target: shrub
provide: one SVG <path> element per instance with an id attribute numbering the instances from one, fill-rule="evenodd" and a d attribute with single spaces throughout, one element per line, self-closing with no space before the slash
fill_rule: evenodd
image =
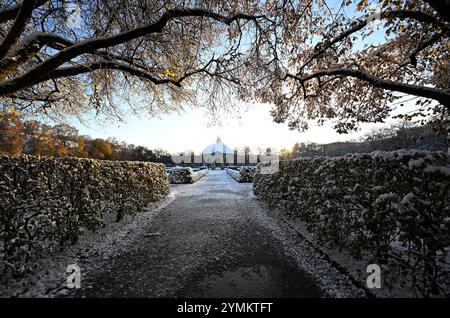
<path id="1" fill-rule="evenodd" d="M 254 176 L 256 171 L 256 167 L 241 167 L 239 170 L 240 178 L 240 182 L 244 182 L 249 183 L 253 182 Z"/>
<path id="2" fill-rule="evenodd" d="M 226 171 L 228 175 L 229 175 L 238 182 L 240 181 L 240 175 L 239 171 L 231 168 L 227 168 Z"/>
<path id="3" fill-rule="evenodd" d="M 247 167 L 241 167 L 237 169 L 234 169 L 234 167 L 228 167 L 226 171 L 233 178 L 238 182 L 249 183 L 253 182 L 254 174 L 255 176 L 256 167 L 249 167 L 245 166 Z"/>
<path id="4" fill-rule="evenodd" d="M 203 169 L 195 171 L 192 168 L 188 167 L 177 167 L 170 169 L 168 172 L 170 183 L 175 184 L 179 184 L 194 183 L 204 176 L 208 173 L 208 169 Z"/>
<path id="5" fill-rule="evenodd" d="M 332 158 L 327 157 L 305 158 L 280 162 L 279 172 L 269 175 L 255 174 L 253 192 L 272 207 L 281 208 L 289 215 L 300 219 L 306 223 L 310 232 L 314 234 L 320 242 L 331 247 L 348 250 L 356 258 L 367 257 L 382 264 L 397 264 L 411 283 L 411 287 L 425 296 L 433 294 L 445 294 L 449 292 L 448 256 L 450 241 L 450 173 L 449 154 L 441 152 L 403 151 L 383 152 L 368 154 L 356 154 Z"/>
<path id="6" fill-rule="evenodd" d="M 103 161 L 90 159 L 34 157 L 35 156 L 0 156 L 0 257 L 2 261 L 0 268 L 3 272 L 10 272 L 15 276 L 23 274 L 33 266 L 32 261 L 47 251 L 52 251 L 63 247 L 66 242 L 73 244 L 77 242 L 78 236 L 86 230 L 94 231 L 105 224 L 105 214 L 112 214 L 118 222 L 126 215 L 139 211 L 149 203 L 165 197 L 170 191 L 164 165 L 160 164 L 136 162 Z"/>

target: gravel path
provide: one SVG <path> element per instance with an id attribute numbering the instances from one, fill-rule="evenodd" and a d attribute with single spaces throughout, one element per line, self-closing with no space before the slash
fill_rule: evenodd
<path id="1" fill-rule="evenodd" d="M 252 194 L 251 185 L 237 183 L 223 171 L 212 171 L 195 184 L 172 186 L 175 199 L 149 222 L 139 225 L 139 230 L 130 237 L 125 237 L 115 249 L 113 257 L 93 257 L 79 261 L 82 272 L 82 288 L 73 293 L 59 296 L 92 297 L 343 297 L 361 296 L 361 291 L 350 284 L 348 279 L 340 274 L 328 263 L 317 254 L 311 246 L 274 216 L 266 212 Z"/>

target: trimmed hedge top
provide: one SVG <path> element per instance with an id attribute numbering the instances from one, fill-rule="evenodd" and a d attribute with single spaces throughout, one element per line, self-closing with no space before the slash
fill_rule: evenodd
<path id="1" fill-rule="evenodd" d="M 226 171 L 229 175 L 237 181 L 240 182 L 245 183 L 249 183 L 253 182 L 253 179 L 256 171 L 256 167 L 252 166 L 246 166 L 242 167 L 236 167 L 236 169 L 231 168 L 227 168 Z"/>
<path id="2" fill-rule="evenodd" d="M 179 184 L 194 183 L 207 174 L 210 171 L 207 169 L 203 169 L 196 171 L 195 171 L 190 167 L 175 167 L 168 170 L 168 174 L 170 182 L 170 183 L 175 184 Z"/>

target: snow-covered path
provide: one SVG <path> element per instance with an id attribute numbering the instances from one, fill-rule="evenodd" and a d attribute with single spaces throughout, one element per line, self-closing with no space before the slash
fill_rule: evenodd
<path id="1" fill-rule="evenodd" d="M 353 296 L 358 292 L 335 269 L 317 255 L 311 247 L 268 215 L 253 196 L 251 190 L 252 185 L 237 183 L 223 171 L 210 171 L 210 173 L 195 184 L 173 186 L 174 200 L 148 223 L 139 225 L 139 234 L 129 238 L 125 237 L 114 253 L 114 257 L 91 257 L 80 262 L 82 273 L 82 288 L 68 296 L 105 297 L 298 297 Z"/>

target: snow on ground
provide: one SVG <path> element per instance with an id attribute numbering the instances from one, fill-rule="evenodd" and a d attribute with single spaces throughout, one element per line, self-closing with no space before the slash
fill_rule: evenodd
<path id="1" fill-rule="evenodd" d="M 327 297 L 338 298 L 365 297 L 369 296 L 364 288 L 355 284 L 355 280 L 347 273 L 330 261 L 328 257 L 309 240 L 299 230 L 297 227 L 293 227 L 291 222 L 282 213 L 268 209 L 263 202 L 260 202 L 254 195 L 251 199 L 257 201 L 260 206 L 258 213 L 261 221 L 268 228 L 272 230 L 272 235 L 284 243 L 286 253 L 289 254 L 295 258 L 300 268 L 310 275 L 322 290 L 326 293 Z"/>
<path id="2" fill-rule="evenodd" d="M 372 297 L 397 297 L 406 298 L 419 296 L 414 294 L 412 288 L 407 284 L 401 287 L 401 282 L 395 276 L 399 268 L 386 268 L 386 265 L 381 265 L 381 275 L 390 275 L 387 277 L 392 277 L 391 284 L 394 286 L 388 287 L 382 285 L 380 289 L 368 289 L 366 286 L 366 281 L 369 274 L 366 272 L 367 266 L 372 263 L 366 259 L 356 259 L 347 252 L 321 245 L 307 229 L 306 223 L 297 219 L 289 218 L 281 211 L 277 209 L 273 210 L 266 207 L 265 202 L 260 202 L 267 214 L 279 220 L 283 220 L 287 228 L 286 231 L 294 231 L 306 242 L 302 243 L 308 245 L 315 250 L 315 254 L 321 254 L 343 275 L 350 281 L 361 289 L 365 290 L 367 296 Z M 323 287 L 327 288 L 326 281 Z M 324 278 L 319 278 L 322 282 Z M 314 269 L 311 272 L 316 273 Z M 447 258 L 447 264 L 449 263 Z"/>
<path id="3" fill-rule="evenodd" d="M 136 251 L 135 255 L 142 258 L 140 263 L 161 275 L 174 275 L 171 266 L 191 269 L 185 273 L 193 276 L 185 278 L 188 287 L 196 283 L 198 273 L 206 270 L 207 285 L 220 278 L 219 288 L 228 286 L 227 276 L 231 270 L 224 265 L 230 262 L 231 255 L 223 252 L 229 249 L 238 251 L 232 262 L 238 262 L 241 258 L 259 268 L 259 260 L 253 259 L 264 244 L 270 247 L 270 261 L 275 261 L 272 257 L 284 258 L 280 264 L 290 264 L 292 258 L 299 271 L 303 273 L 321 289 L 325 297 L 367 297 L 365 290 L 356 286 L 348 275 L 339 270 L 304 237 L 281 215 L 264 207 L 252 193 L 252 184 L 237 183 L 224 171 L 213 171 L 195 184 L 173 185 L 171 194 L 168 199 L 148 207 L 147 211 L 118 223 L 113 223 L 97 233 L 84 235 L 76 246 L 68 247 L 63 251 L 40 261 L 39 270 L 34 275 L 16 281 L 3 279 L 0 289 L 0 297 L 54 297 L 75 296 L 66 286 L 66 269 L 69 264 L 82 263 L 82 272 L 95 274 L 91 277 L 117 276 L 117 281 L 124 280 L 128 284 L 132 284 L 123 273 L 105 273 L 104 263 L 111 264 L 120 259 L 126 263 L 122 271 L 134 271 L 132 263 L 139 260 L 125 260 L 131 247 Z M 166 254 L 158 262 L 170 262 L 160 270 L 151 263 L 153 258 L 148 256 L 148 252 L 160 251 Z M 185 246 L 178 246 L 178 238 L 181 234 L 191 238 L 195 241 L 186 241 Z M 152 245 L 138 244 L 150 236 L 155 238 Z M 170 290 L 172 278 L 167 278 L 165 285 L 161 290 Z M 232 232 L 233 224 L 239 225 L 245 232 Z M 90 284 L 83 286 L 85 295 L 95 286 Z M 175 263 L 166 255 L 180 253 Z M 272 278 L 262 275 L 262 282 L 273 282 Z M 172 231 L 160 226 L 162 223 L 172 227 Z M 210 224 L 211 228 L 205 229 L 203 224 Z M 195 262 L 190 261 L 190 256 L 195 255 Z M 197 224 L 199 228 L 191 229 L 192 224 Z M 205 295 L 204 291 L 200 286 L 198 291 Z M 257 238 L 251 243 L 247 238 Z M 191 236 L 192 231 L 196 232 L 195 237 Z M 208 272 L 210 264 L 213 272 Z M 160 222 L 156 227 L 151 224 Z M 245 264 L 236 264 L 237 268 Z M 254 250 L 248 252 L 247 247 Z M 169 291 L 176 294 L 177 290 Z M 225 237 L 215 237 L 219 234 Z"/>
<path id="4" fill-rule="evenodd" d="M 227 176 L 223 171 L 213 171 L 209 174 L 222 174 L 227 178 L 223 178 L 224 188 L 230 187 L 239 192 L 245 199 L 246 204 L 240 208 L 239 212 L 251 217 L 261 226 L 269 230 L 274 240 L 281 242 L 285 254 L 294 258 L 300 270 L 304 271 L 320 287 L 327 297 L 343 298 L 352 297 L 366 297 L 367 295 L 365 290 L 355 285 L 350 276 L 337 269 L 327 258 L 320 254 L 312 244 L 303 237 L 299 235 L 298 231 L 288 224 L 286 219 L 280 214 L 267 208 L 264 203 L 259 201 L 252 193 L 252 183 L 238 183 L 233 180 L 231 176 Z M 195 189 L 182 186 L 177 186 L 177 191 L 181 191 L 184 195 Z M 221 194 L 217 193 L 221 200 L 231 200 L 232 198 L 226 193 Z"/>
<path id="5" fill-rule="evenodd" d="M 99 230 L 95 233 L 87 233 L 79 237 L 79 243 L 73 246 L 68 246 L 62 251 L 38 261 L 38 268 L 35 273 L 26 277 L 19 279 L 5 278 L 4 276 L 0 281 L 0 297 L 56 297 L 63 296 L 69 293 L 66 280 L 68 276 L 66 272 L 67 266 L 71 264 L 77 264 L 81 260 L 90 258 L 94 255 L 97 257 L 102 257 L 104 260 L 113 258 L 118 246 L 126 239 L 130 239 L 143 234 L 139 231 L 142 226 L 149 222 L 161 212 L 175 199 L 174 195 L 170 194 L 166 199 L 149 205 L 145 210 L 134 216 L 128 216 L 123 220 L 119 222 L 108 220 L 105 228 Z"/>

